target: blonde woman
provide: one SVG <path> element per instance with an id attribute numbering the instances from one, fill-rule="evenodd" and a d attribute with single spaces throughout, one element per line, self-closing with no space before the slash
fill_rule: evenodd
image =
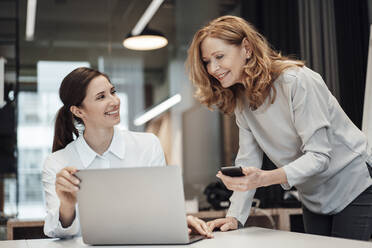
<path id="1" fill-rule="evenodd" d="M 253 196 L 256 188 L 280 183 L 284 189 L 297 188 L 303 207 L 303 216 L 306 233 L 366 240 L 372 235 L 372 181 L 369 171 L 372 157 L 368 154 L 366 137 L 348 118 L 335 98 L 330 92 L 320 75 L 306 67 L 302 61 L 290 59 L 271 49 L 265 38 L 256 31 L 254 27 L 241 18 L 232 16 L 223 16 L 214 20 L 196 32 L 188 52 L 187 64 L 190 78 L 196 89 L 196 97 L 203 104 L 209 107 L 215 106 L 221 111 L 227 114 L 235 113 L 237 124 L 239 128 L 239 151 L 235 162 L 236 166 L 242 166 L 245 176 L 237 178 L 228 177 L 219 172 L 217 175 L 229 189 L 234 190 L 229 210 L 225 218 L 215 220 L 208 223 L 211 229 L 218 228 L 225 231 L 238 228 L 238 224 L 244 224 L 249 214 Z M 261 170 L 263 151 L 278 168 L 268 171 Z"/>

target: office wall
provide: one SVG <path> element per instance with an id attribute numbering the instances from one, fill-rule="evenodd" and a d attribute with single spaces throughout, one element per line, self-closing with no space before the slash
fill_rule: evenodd
<path id="1" fill-rule="evenodd" d="M 207 108 L 196 105 L 183 114 L 183 128 L 184 140 L 183 144 L 184 160 L 184 177 L 186 198 L 197 196 L 202 199 L 202 192 L 209 183 L 216 181 L 216 177 L 215 176 L 222 163 L 221 138 L 221 126 L 220 124 L 219 111 L 210 112 Z"/>
<path id="2" fill-rule="evenodd" d="M 172 156 L 169 163 L 182 166 L 186 199 L 197 198 L 201 201 L 205 200 L 202 192 L 211 180 L 215 180 L 215 176 L 217 169 L 220 165 L 221 159 L 219 113 L 217 112 L 211 112 L 197 103 L 193 96 L 194 92 L 194 88 L 188 78 L 185 68 L 185 63 L 187 56 L 187 50 L 195 32 L 203 25 L 219 15 L 218 4 L 219 0 L 207 1 L 202 1 L 194 0 L 188 1 L 179 0 L 175 1 L 176 35 L 175 53 L 169 64 L 168 72 L 168 76 L 170 84 L 170 95 L 181 94 L 183 101 L 171 110 L 172 128 Z"/>

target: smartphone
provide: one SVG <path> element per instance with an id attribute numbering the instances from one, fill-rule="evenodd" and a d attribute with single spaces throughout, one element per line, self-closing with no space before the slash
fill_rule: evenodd
<path id="1" fill-rule="evenodd" d="M 222 174 L 232 177 L 237 177 L 244 176 L 242 169 L 240 166 L 231 166 L 227 167 L 221 167 L 220 172 L 221 170 Z"/>

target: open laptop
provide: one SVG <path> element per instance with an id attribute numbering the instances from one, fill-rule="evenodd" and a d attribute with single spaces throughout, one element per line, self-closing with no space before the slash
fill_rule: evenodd
<path id="1" fill-rule="evenodd" d="M 126 168 L 110 169 L 101 169 L 81 170 L 75 174 L 81 181 L 77 196 L 81 230 L 84 243 L 95 245 L 134 244 L 188 244 L 204 238 L 199 235 L 190 239 L 187 226 L 181 169 L 177 166 L 161 167 Z"/>

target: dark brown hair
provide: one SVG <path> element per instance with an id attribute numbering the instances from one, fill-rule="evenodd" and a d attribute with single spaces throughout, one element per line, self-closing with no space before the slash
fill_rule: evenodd
<path id="1" fill-rule="evenodd" d="M 80 134 L 75 126 L 74 120 L 75 121 L 80 124 L 83 124 L 83 121 L 79 118 L 73 115 L 70 109 L 71 106 L 75 106 L 80 107 L 86 95 L 87 88 L 89 84 L 92 80 L 98 76 L 103 76 L 109 80 L 108 76 L 94 69 L 83 67 L 81 67 L 74 70 L 67 75 L 63 80 L 59 89 L 59 95 L 63 105 L 59 110 L 56 117 L 52 152 L 62 149 L 73 140 L 73 134 L 75 134 L 77 138 Z"/>

